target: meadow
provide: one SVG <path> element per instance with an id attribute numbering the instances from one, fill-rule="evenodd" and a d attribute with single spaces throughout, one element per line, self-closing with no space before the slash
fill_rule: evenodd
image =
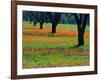
<path id="1" fill-rule="evenodd" d="M 73 24 L 58 24 L 57 27 L 57 32 L 53 34 L 52 32 L 51 34 L 51 30 L 52 26 L 51 23 L 46 24 L 45 22 L 42 30 L 41 28 L 40 30 L 39 25 L 40 27 L 39 22 L 35 27 L 34 24 L 30 24 L 29 22 L 25 21 L 23 21 L 23 29 L 22 27 L 23 33 L 22 41 L 23 45 L 23 61 L 22 59 L 23 64 L 23 68 L 37 68 L 54 67 L 61 67 L 80 66 L 84 66 L 89 65 L 89 26 L 87 26 L 85 30 L 84 39 L 85 43 L 84 46 L 79 47 L 77 48 L 73 48 L 74 46 L 78 44 L 77 35 L 77 25 Z"/>

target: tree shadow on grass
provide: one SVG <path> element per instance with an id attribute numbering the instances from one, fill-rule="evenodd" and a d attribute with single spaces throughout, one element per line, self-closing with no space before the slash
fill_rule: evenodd
<path id="1" fill-rule="evenodd" d="M 84 45 L 75 45 L 70 47 L 68 47 L 74 49 L 75 48 L 79 48 L 83 46 Z"/>

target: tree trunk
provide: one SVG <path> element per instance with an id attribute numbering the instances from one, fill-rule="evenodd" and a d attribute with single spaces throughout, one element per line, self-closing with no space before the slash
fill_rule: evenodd
<path id="1" fill-rule="evenodd" d="M 57 24 L 56 23 L 52 23 L 52 33 L 56 33 L 56 26 Z"/>
<path id="2" fill-rule="evenodd" d="M 74 14 L 75 19 L 77 24 L 78 34 L 78 46 L 83 46 L 84 44 L 84 34 L 86 26 L 87 19 L 88 15 L 86 14 L 80 14 L 80 19 L 77 14 Z"/>
<path id="3" fill-rule="evenodd" d="M 40 29 L 43 29 L 43 23 L 40 23 Z"/>
<path id="4" fill-rule="evenodd" d="M 50 20 L 52 24 L 52 31 L 50 32 L 55 33 L 56 33 L 56 27 L 61 17 L 61 13 L 48 13 L 48 14 L 50 18 Z"/>
<path id="5" fill-rule="evenodd" d="M 35 22 L 34 22 L 34 26 L 35 28 L 37 23 Z"/>
<path id="6" fill-rule="evenodd" d="M 78 46 L 80 46 L 84 45 L 84 32 L 83 34 L 81 30 L 79 30 L 78 33 Z"/>
<path id="7" fill-rule="evenodd" d="M 79 28 L 78 30 L 78 46 L 80 46 L 84 45 L 84 34 L 86 26 L 87 19 L 88 15 L 84 15 L 83 22 L 81 25 L 82 26 L 77 26 L 80 27 L 80 30 Z"/>

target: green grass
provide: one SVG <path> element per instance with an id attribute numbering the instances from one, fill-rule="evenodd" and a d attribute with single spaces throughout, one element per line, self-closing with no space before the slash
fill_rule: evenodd
<path id="1" fill-rule="evenodd" d="M 85 44 L 83 44 L 85 45 L 78 48 L 71 48 L 78 44 L 77 40 L 77 36 L 65 36 L 53 35 L 49 32 L 39 32 L 37 33 L 33 31 L 37 30 L 41 30 L 38 28 L 34 28 L 34 24 L 29 24 L 29 22 L 24 21 L 23 24 L 23 35 L 27 35 L 24 37 L 23 38 L 23 45 L 22 43 L 23 51 L 23 68 L 31 68 L 48 67 L 55 67 L 72 66 L 80 66 L 89 65 L 89 35 L 88 37 L 84 37 Z M 73 32 L 77 32 L 77 25 L 73 24 L 58 24 L 57 26 L 57 30 L 61 30 L 59 29 L 71 31 Z M 43 31 L 44 30 L 48 30 L 51 29 L 51 23 L 46 24 L 45 22 L 44 27 Z M 89 33 L 89 26 L 87 26 L 85 30 L 85 32 Z M 37 34 L 46 35 L 44 36 L 37 36 Z M 49 42 L 51 41 L 55 41 L 56 39 L 56 42 Z M 39 22 L 38 24 L 35 26 L 39 26 Z M 54 52 L 53 50 L 51 51 L 50 49 L 54 49 Z M 27 30 L 27 28 L 29 29 L 31 30 Z M 59 50 L 60 49 L 62 50 Z"/>
<path id="2" fill-rule="evenodd" d="M 77 31 L 77 25 L 75 24 L 65 24 L 61 25 L 63 24 L 58 24 L 57 27 L 57 29 L 66 29 L 74 31 Z M 28 21 L 24 21 L 23 24 L 24 27 L 30 27 L 28 26 L 33 27 L 34 27 L 34 23 L 30 24 Z M 45 23 L 42 25 L 46 26 L 50 26 L 51 28 L 52 24 L 50 23 Z M 87 24 L 85 31 L 85 32 L 89 32 L 89 26 Z M 40 26 L 39 22 L 38 24 L 37 22 L 36 26 Z M 49 28 L 44 28 L 47 29 Z"/>
<path id="3" fill-rule="evenodd" d="M 65 43 L 67 44 L 63 43 L 34 43 L 28 44 L 30 43 L 25 43 L 24 42 L 23 47 L 27 48 L 25 47 L 32 48 L 67 48 L 74 47 L 76 45 L 78 44 L 69 44 Z M 84 46 L 79 47 L 80 50 L 80 48 L 87 49 L 89 48 L 89 44 L 85 44 Z"/>
<path id="4" fill-rule="evenodd" d="M 72 47 L 78 44 L 77 39 L 77 37 L 72 37 L 74 38 L 70 37 L 67 37 L 55 36 L 41 37 L 35 36 L 30 39 L 32 39 L 32 43 L 25 43 L 24 42 L 23 47 L 36 48 L 67 48 Z M 46 42 L 46 41 L 55 40 L 55 39 L 59 40 L 60 39 L 64 40 L 64 42 L 56 42 L 54 43 L 50 42 L 52 43 L 48 42 L 50 43 Z M 85 43 L 83 48 L 88 49 L 89 48 L 89 44 L 87 43 Z M 85 40 L 89 40 L 88 36 L 86 39 L 85 37 Z M 45 41 L 43 43 L 42 44 L 41 40 Z M 38 41 L 37 42 L 37 40 L 38 40 Z M 39 40 L 40 40 L 40 41 L 39 42 Z M 75 44 L 75 42 L 76 42 L 76 43 Z"/>
<path id="5" fill-rule="evenodd" d="M 82 65 L 82 61 L 83 62 L 87 64 L 88 64 L 88 61 L 89 57 L 87 56 L 65 56 L 65 54 L 63 53 L 55 54 L 51 53 L 47 55 L 45 55 L 37 53 L 33 55 L 34 54 L 31 54 L 27 53 L 29 54 L 24 54 L 23 59 L 23 65 L 26 64 L 28 64 L 23 67 L 27 68 L 31 68 L 36 67 L 34 68 L 43 67 L 48 67 L 46 66 L 51 67 L 55 67 L 60 66 L 58 67 L 63 66 L 73 66 L 71 65 L 77 66 Z"/>

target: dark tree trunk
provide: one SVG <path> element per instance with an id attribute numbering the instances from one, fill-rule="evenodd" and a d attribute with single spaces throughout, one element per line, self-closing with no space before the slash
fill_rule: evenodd
<path id="1" fill-rule="evenodd" d="M 35 22 L 34 22 L 34 26 L 35 28 L 37 23 Z"/>
<path id="2" fill-rule="evenodd" d="M 83 31 L 78 31 L 78 46 L 84 45 L 84 36 L 82 32 Z"/>
<path id="3" fill-rule="evenodd" d="M 43 23 L 40 23 L 40 29 L 43 29 Z"/>
<path id="4" fill-rule="evenodd" d="M 56 33 L 56 27 L 57 23 L 53 23 L 52 26 L 52 33 Z"/>
<path id="5" fill-rule="evenodd" d="M 56 27 L 61 17 L 61 13 L 48 13 L 50 20 L 52 24 L 52 32 L 51 30 L 52 33 L 56 33 Z"/>
<path id="6" fill-rule="evenodd" d="M 78 46 L 80 46 L 84 45 L 84 34 L 86 26 L 87 19 L 88 15 L 86 14 L 80 14 L 80 18 L 76 15 L 78 14 L 74 14 L 77 25 L 78 31 Z"/>
<path id="7" fill-rule="evenodd" d="M 43 27 L 44 26 L 40 25 L 40 29 L 43 29 Z"/>
<path id="8" fill-rule="evenodd" d="M 84 45 L 84 33 L 82 29 L 81 28 L 81 24 L 79 23 L 77 23 L 78 33 L 78 46 L 80 46 Z"/>

